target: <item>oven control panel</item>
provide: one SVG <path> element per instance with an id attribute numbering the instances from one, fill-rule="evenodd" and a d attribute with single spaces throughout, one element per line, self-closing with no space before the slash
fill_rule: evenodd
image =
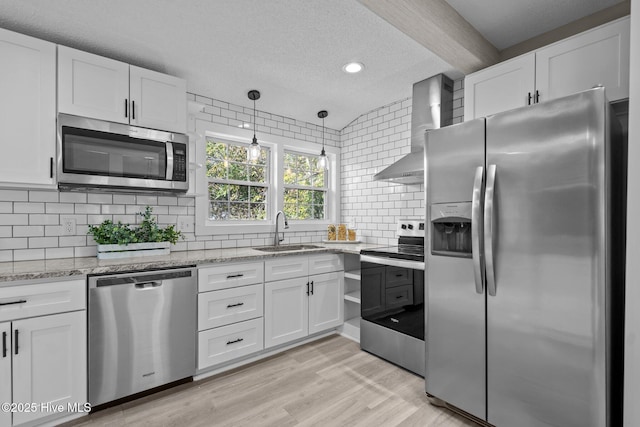
<path id="1" fill-rule="evenodd" d="M 425 237 L 425 220 L 409 219 L 399 219 L 397 225 L 397 236 L 410 237 Z"/>

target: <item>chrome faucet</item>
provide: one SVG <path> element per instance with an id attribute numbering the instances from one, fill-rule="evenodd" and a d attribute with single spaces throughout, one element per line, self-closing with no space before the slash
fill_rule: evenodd
<path id="1" fill-rule="evenodd" d="M 284 240 L 284 234 L 283 232 L 283 237 L 281 240 L 279 237 L 279 222 L 278 220 L 281 213 L 284 219 L 284 229 L 289 229 L 288 222 L 286 215 L 283 211 L 278 211 L 276 215 L 275 221 L 275 225 L 274 246 L 279 246 L 280 242 Z"/>

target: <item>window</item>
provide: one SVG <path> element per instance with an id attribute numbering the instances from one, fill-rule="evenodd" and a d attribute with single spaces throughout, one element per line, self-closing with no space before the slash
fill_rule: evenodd
<path id="1" fill-rule="evenodd" d="M 208 218 L 213 221 L 231 221 L 236 220 L 264 221 L 268 219 L 269 205 L 269 158 L 270 154 L 268 148 L 262 147 L 259 159 L 255 161 L 248 161 L 248 145 L 207 137 L 206 142 L 206 174 L 208 186 L 209 205 Z"/>
<path id="2" fill-rule="evenodd" d="M 289 219 L 306 220 L 322 220 L 327 217 L 326 208 L 328 185 L 328 180 L 326 171 L 318 165 L 319 156 L 315 155 L 284 151 L 284 203 L 283 210 Z"/>

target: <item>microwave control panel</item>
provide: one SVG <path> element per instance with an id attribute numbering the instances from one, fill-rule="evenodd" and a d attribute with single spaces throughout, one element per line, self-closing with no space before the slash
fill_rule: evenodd
<path id="1" fill-rule="evenodd" d="M 187 173 L 187 153 L 185 144 L 174 143 L 173 146 L 174 153 L 173 154 L 174 157 L 173 178 L 174 181 L 186 181 Z"/>

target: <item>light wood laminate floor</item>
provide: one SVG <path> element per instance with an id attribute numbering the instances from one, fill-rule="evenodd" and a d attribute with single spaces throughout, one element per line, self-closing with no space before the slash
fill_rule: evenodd
<path id="1" fill-rule="evenodd" d="M 367 426 L 435 426 L 444 427 L 477 426 L 476 424 L 446 409 L 434 407 L 427 402 L 423 379 L 361 350 L 358 344 L 343 337 L 335 335 L 299 347 L 223 374 L 183 385 L 97 412 L 68 424 L 76 426 L 235 426 L 255 427 L 260 426 Z"/>

